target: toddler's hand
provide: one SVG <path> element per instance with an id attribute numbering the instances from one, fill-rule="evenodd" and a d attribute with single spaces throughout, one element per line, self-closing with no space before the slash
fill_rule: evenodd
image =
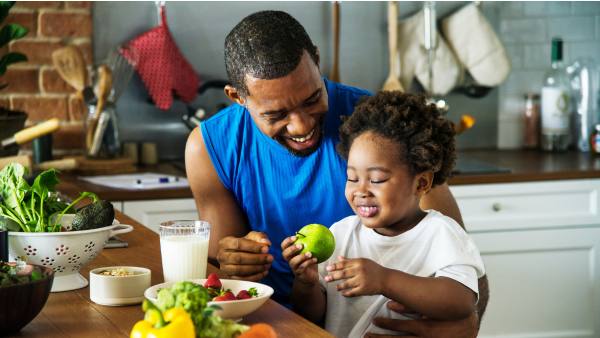
<path id="1" fill-rule="evenodd" d="M 281 244 L 283 258 L 288 262 L 297 280 L 306 284 L 314 284 L 318 283 L 319 279 L 317 267 L 317 259 L 313 257 L 311 253 L 299 254 L 303 247 L 302 244 L 293 244 L 296 240 L 296 236 L 292 236 L 284 239 Z"/>
<path id="2" fill-rule="evenodd" d="M 338 261 L 326 267 L 329 274 L 324 278 L 326 282 L 330 282 L 342 280 L 337 286 L 337 290 L 341 292 L 343 296 L 350 297 L 365 295 L 383 294 L 383 282 L 386 269 L 373 261 L 366 258 L 350 259 L 340 256 Z"/>

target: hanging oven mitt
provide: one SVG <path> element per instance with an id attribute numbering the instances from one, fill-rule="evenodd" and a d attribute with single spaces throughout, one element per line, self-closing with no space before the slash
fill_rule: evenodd
<path id="1" fill-rule="evenodd" d="M 450 49 L 440 34 L 437 34 L 437 44 L 434 56 L 433 65 L 433 86 L 429 86 L 428 63 L 428 58 L 424 40 L 424 12 L 421 10 L 407 19 L 400 21 L 398 28 L 398 48 L 402 72 L 400 78 L 404 88 L 410 88 L 413 78 L 416 76 L 421 85 L 430 93 L 437 95 L 445 95 L 456 86 L 461 75 L 462 70 L 458 62 Z"/>
<path id="2" fill-rule="evenodd" d="M 163 4 L 160 11 L 161 21 L 160 25 L 140 35 L 128 43 L 121 53 L 131 62 L 137 55 L 137 63 L 135 67 L 157 107 L 163 110 L 168 110 L 172 106 L 174 92 L 185 102 L 190 102 L 196 97 L 199 84 L 199 78 L 195 71 L 182 54 L 176 44 L 167 25 L 165 8 Z"/>
<path id="3" fill-rule="evenodd" d="M 456 55 L 461 64 L 466 68 L 477 84 L 492 87 L 500 85 L 509 75 L 511 68 L 510 62 L 504 47 L 498 38 L 490 24 L 475 3 L 470 3 L 459 10 L 442 21 L 442 30 L 450 46 Z"/>

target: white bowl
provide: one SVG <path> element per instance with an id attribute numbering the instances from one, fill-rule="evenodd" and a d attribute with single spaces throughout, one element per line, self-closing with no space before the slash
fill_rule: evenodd
<path id="1" fill-rule="evenodd" d="M 257 288 L 258 296 L 249 299 L 226 301 L 214 301 L 208 302 L 209 305 L 213 304 L 221 307 L 221 310 L 216 310 L 215 314 L 227 319 L 239 319 L 255 311 L 269 299 L 273 293 L 273 289 L 269 286 L 264 284 L 254 282 L 226 279 L 221 279 L 223 288 L 230 289 L 235 295 L 243 289 L 247 290 L 252 287 Z M 156 302 L 158 290 L 164 288 L 168 288 L 177 282 L 167 282 L 155 285 L 149 288 L 144 292 L 144 296 L 152 302 Z M 206 279 L 196 279 L 190 281 L 203 286 Z"/>
<path id="2" fill-rule="evenodd" d="M 62 232 L 41 232 L 37 233 L 17 232 L 9 232 L 9 258 L 12 262 L 19 258 L 30 263 L 50 267 L 56 272 L 51 292 L 67 291 L 86 287 L 89 283 L 78 271 L 87 264 L 101 252 L 108 238 L 115 235 L 129 232 L 133 230 L 132 226 L 118 223 L 115 219 L 116 224 L 101 228 L 89 230 Z"/>
<path id="3" fill-rule="evenodd" d="M 90 299 L 99 305 L 115 306 L 137 304 L 141 303 L 144 299 L 144 292 L 151 284 L 151 272 L 148 268 L 124 266 L 107 267 L 97 268 L 90 271 Z M 121 269 L 134 274 L 123 276 L 102 275 L 102 271 Z"/>

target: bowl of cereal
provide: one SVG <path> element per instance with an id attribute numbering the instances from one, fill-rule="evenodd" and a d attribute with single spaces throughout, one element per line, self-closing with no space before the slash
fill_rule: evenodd
<path id="1" fill-rule="evenodd" d="M 90 299 L 97 304 L 109 306 L 116 306 L 138 304 L 144 300 L 144 292 L 151 284 L 151 272 L 148 268 L 127 266 L 114 266 L 110 267 L 104 267 L 91 270 L 89 274 L 90 284 Z"/>

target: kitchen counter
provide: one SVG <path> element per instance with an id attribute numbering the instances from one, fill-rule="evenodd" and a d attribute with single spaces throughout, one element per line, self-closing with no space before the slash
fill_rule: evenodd
<path id="1" fill-rule="evenodd" d="M 495 150 L 474 150 L 460 151 L 458 155 L 457 172 L 448 182 L 453 185 L 503 183 L 573 179 L 600 178 L 600 156 L 572 151 L 564 153 L 550 153 L 538 151 L 514 150 Z M 193 198 L 190 188 L 142 190 L 129 190 L 104 187 L 79 180 L 76 176 L 62 175 L 58 190 L 70 196 L 77 196 L 80 191 L 89 191 L 97 193 L 101 198 L 113 201 L 148 200 L 158 199 Z M 181 163 L 174 165 L 166 163 L 154 167 L 144 168 L 139 171 L 158 172 L 173 175 L 186 176 Z"/>
<path id="2" fill-rule="evenodd" d="M 600 178 L 600 155 L 587 154 L 573 151 L 562 153 L 551 153 L 532 150 L 472 150 L 459 152 L 459 159 L 468 159 L 497 169 L 483 173 L 463 174 L 459 173 L 449 180 L 450 185 L 505 183 L 539 181 L 575 179 Z"/>
<path id="3" fill-rule="evenodd" d="M 144 318 L 140 305 L 113 307 L 97 305 L 89 299 L 89 287 L 65 292 L 51 293 L 45 306 L 40 314 L 15 337 L 128 337 L 134 323 Z M 152 285 L 163 282 L 160 252 L 159 236 L 154 233 L 134 220 L 118 212 L 117 218 L 122 223 L 134 226 L 134 231 L 120 236 L 129 243 L 129 248 L 113 249 L 106 249 L 86 267 L 81 270 L 81 274 L 89 280 L 89 271 L 94 268 L 121 265 L 146 267 L 152 270 Z M 264 305 L 255 312 L 243 319 L 242 323 L 249 325 L 260 322 L 271 324 L 280 337 L 333 337 L 322 329 L 272 300 L 268 300 Z M 209 265 L 209 272 L 216 271 L 215 267 Z"/>

